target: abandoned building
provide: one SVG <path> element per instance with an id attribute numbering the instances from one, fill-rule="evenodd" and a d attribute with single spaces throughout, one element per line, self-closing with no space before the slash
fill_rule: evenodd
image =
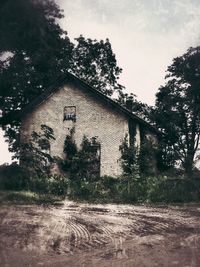
<path id="1" fill-rule="evenodd" d="M 64 142 L 66 137 L 72 128 L 74 129 L 74 140 L 79 147 L 84 135 L 90 138 L 97 138 L 99 146 L 96 148 L 99 161 L 100 176 L 108 175 L 113 176 L 117 176 L 122 173 L 121 162 L 120 163 L 121 154 L 119 147 L 122 143 L 127 135 L 130 143 L 134 139 L 136 144 L 139 149 L 141 142 L 141 131 L 145 128 L 145 133 L 156 142 L 158 133 L 156 129 L 148 123 L 134 114 L 127 108 L 123 107 L 97 90 L 93 88 L 72 74 L 69 73 L 31 102 L 20 114 L 21 120 L 21 129 L 20 133 L 22 142 L 27 141 L 30 137 L 33 131 L 37 132 L 40 131 L 40 126 L 44 124 L 52 128 L 54 132 L 55 140 L 51 141 L 50 151 L 51 155 L 62 158 Z"/>

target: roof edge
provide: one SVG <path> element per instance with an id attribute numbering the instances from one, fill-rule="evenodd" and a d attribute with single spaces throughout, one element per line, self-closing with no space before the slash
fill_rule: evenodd
<path id="1" fill-rule="evenodd" d="M 75 75 L 69 72 L 67 72 L 67 74 L 61 76 L 50 86 L 42 93 L 38 96 L 15 115 L 19 118 L 22 119 L 26 114 L 31 112 L 34 108 L 41 104 L 53 94 L 60 89 L 67 82 L 73 81 L 78 82 L 81 84 L 83 89 L 87 88 L 86 89 L 97 96 L 107 104 L 109 104 L 119 110 L 131 119 L 135 120 L 139 123 L 145 126 L 150 130 L 155 133 L 161 135 L 162 133 L 157 129 L 149 123 L 143 119 L 131 112 L 129 110 L 122 106 L 114 100 L 105 95 L 101 92 L 91 86 L 86 82 L 81 79 Z"/>

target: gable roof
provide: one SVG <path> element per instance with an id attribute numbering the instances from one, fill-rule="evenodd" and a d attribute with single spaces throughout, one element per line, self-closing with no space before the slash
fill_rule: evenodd
<path id="1" fill-rule="evenodd" d="M 58 79 L 47 89 L 41 94 L 32 101 L 20 111 L 19 112 L 16 116 L 19 118 L 23 118 L 26 114 L 30 112 L 36 107 L 42 103 L 57 91 L 62 88 L 63 85 L 67 83 L 72 82 L 76 85 L 82 90 L 87 92 L 93 95 L 105 104 L 111 106 L 113 109 L 118 111 L 126 116 L 130 119 L 135 121 L 140 124 L 144 125 L 146 127 L 152 132 L 156 133 L 157 134 L 161 134 L 161 132 L 159 131 L 153 126 L 147 122 L 131 112 L 127 109 L 119 104 L 115 101 L 105 95 L 101 92 L 89 85 L 85 82 L 73 74 L 68 72 L 68 73 L 64 75 Z"/>

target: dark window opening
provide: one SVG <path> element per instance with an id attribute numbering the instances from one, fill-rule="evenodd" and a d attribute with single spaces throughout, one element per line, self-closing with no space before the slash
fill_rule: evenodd
<path id="1" fill-rule="evenodd" d="M 76 107 L 74 106 L 66 106 L 64 109 L 64 114 L 63 121 L 68 120 L 72 120 L 70 121 L 76 122 Z"/>

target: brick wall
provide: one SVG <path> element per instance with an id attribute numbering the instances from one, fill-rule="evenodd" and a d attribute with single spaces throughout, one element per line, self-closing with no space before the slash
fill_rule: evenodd
<path id="1" fill-rule="evenodd" d="M 90 138 L 98 135 L 98 140 L 101 145 L 101 175 L 109 175 L 116 176 L 121 174 L 120 158 L 121 154 L 119 150 L 119 147 L 128 130 L 128 120 L 125 116 L 99 100 L 95 97 L 87 92 L 70 83 L 68 83 L 38 106 L 22 120 L 21 137 L 22 141 L 27 140 L 32 132 L 33 131 L 39 132 L 41 124 L 46 124 L 54 130 L 56 140 L 51 142 L 51 154 L 55 156 L 63 157 L 63 149 L 65 137 L 69 132 L 72 127 L 75 127 L 75 140 L 78 146 L 80 146 L 83 136 L 85 135 Z M 76 106 L 76 122 L 70 121 L 63 121 L 64 106 Z"/>

